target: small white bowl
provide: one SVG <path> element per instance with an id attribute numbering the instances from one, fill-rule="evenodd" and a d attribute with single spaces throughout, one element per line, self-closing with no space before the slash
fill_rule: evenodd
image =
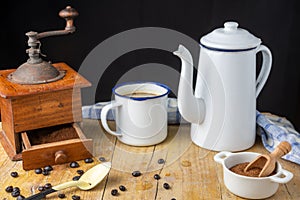
<path id="1" fill-rule="evenodd" d="M 260 154 L 252 152 L 248 152 L 234 153 L 228 152 L 222 151 L 224 152 L 220 152 L 214 156 L 214 160 L 219 163 L 223 165 L 223 169 L 224 183 L 228 190 L 234 194 L 241 197 L 251 199 L 261 199 L 269 197 L 275 194 L 279 187 L 279 183 L 283 184 L 289 182 L 293 178 L 293 174 L 288 171 L 283 169 L 279 162 L 277 162 L 276 167 L 276 174 L 271 176 L 265 177 L 250 177 L 237 174 L 231 171 L 230 168 L 238 164 L 246 162 L 250 162 L 254 159 Z"/>

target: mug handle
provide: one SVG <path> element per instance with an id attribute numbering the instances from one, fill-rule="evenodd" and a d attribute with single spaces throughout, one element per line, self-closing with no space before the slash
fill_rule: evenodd
<path id="1" fill-rule="evenodd" d="M 258 77 L 256 81 L 256 98 L 257 98 L 262 89 L 265 84 L 270 72 L 272 63 L 272 56 L 271 52 L 266 46 L 262 45 L 260 45 L 256 52 L 257 53 L 261 51 L 262 53 L 262 58 L 263 58 L 261 70 Z"/>
<path id="2" fill-rule="evenodd" d="M 106 131 L 112 135 L 117 136 L 122 136 L 122 134 L 111 130 L 108 125 L 107 122 L 107 115 L 110 109 L 111 109 L 121 106 L 122 104 L 117 102 L 113 102 L 103 107 L 101 111 L 101 122 L 103 126 L 103 127 Z"/>
<path id="3" fill-rule="evenodd" d="M 290 172 L 286 170 L 282 169 L 280 174 L 278 176 L 274 176 L 270 177 L 271 181 L 278 183 L 284 184 L 290 181 L 293 177 L 293 173 Z M 284 177 L 280 177 L 280 175 L 282 175 L 283 173 Z"/>
<path id="4" fill-rule="evenodd" d="M 226 159 L 229 155 L 233 154 L 231 152 L 224 151 L 217 153 L 214 157 L 214 161 L 218 163 L 223 164 L 225 157 Z"/>

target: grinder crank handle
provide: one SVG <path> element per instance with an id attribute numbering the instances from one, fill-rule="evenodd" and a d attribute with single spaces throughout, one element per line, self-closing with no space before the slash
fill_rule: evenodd
<path id="1" fill-rule="evenodd" d="M 75 27 L 74 24 L 73 19 L 79 15 L 79 14 L 75 9 L 70 6 L 67 6 L 67 7 L 59 12 L 59 16 L 65 19 L 66 21 L 66 25 L 65 30 L 72 31 L 74 32 L 75 31 Z"/>
<path id="2" fill-rule="evenodd" d="M 59 16 L 65 19 L 66 21 L 66 25 L 64 30 L 56 30 L 43 32 L 41 33 L 31 32 L 27 33 L 30 34 L 30 41 L 36 41 L 42 38 L 48 37 L 51 36 L 65 35 L 68 34 L 75 32 L 76 29 L 74 25 L 74 18 L 78 16 L 79 14 L 75 9 L 70 6 L 67 6 L 67 7 L 59 12 Z"/>

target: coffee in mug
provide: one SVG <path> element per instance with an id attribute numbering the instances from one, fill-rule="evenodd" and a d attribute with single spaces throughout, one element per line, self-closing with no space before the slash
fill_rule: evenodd
<path id="1" fill-rule="evenodd" d="M 132 82 L 128 83 L 125 83 L 118 85 L 113 88 L 113 93 L 115 97 L 115 101 L 103 108 L 101 112 L 101 121 L 104 128 L 107 132 L 118 137 L 120 141 L 126 144 L 136 146 L 146 146 L 158 144 L 164 140 L 167 136 L 167 101 L 170 90 L 168 86 L 155 82 Z M 115 115 L 116 125 L 116 131 L 112 131 L 107 124 L 107 114 L 110 109 L 116 109 Z"/>
<path id="2" fill-rule="evenodd" d="M 135 92 L 123 95 L 125 96 L 132 97 L 145 97 L 143 98 L 148 97 L 158 96 L 159 94 L 150 93 L 141 91 L 142 92 Z"/>

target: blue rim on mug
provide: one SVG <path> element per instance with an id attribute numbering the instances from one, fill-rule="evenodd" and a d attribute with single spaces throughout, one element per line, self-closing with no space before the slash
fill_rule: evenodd
<path id="1" fill-rule="evenodd" d="M 139 101 L 143 101 L 145 100 L 159 98 L 163 96 L 168 95 L 170 92 L 170 88 L 168 86 L 158 82 L 154 82 L 144 81 L 146 82 L 141 81 L 138 81 L 134 82 L 126 82 L 119 84 L 117 84 L 114 88 L 113 86 L 112 92 L 116 95 L 120 97 L 126 98 Z M 131 97 L 120 94 L 117 93 L 116 90 L 118 88 L 125 85 L 133 85 L 136 84 L 153 84 L 161 87 L 167 90 L 166 92 L 160 95 L 155 96 L 143 97 Z"/>

